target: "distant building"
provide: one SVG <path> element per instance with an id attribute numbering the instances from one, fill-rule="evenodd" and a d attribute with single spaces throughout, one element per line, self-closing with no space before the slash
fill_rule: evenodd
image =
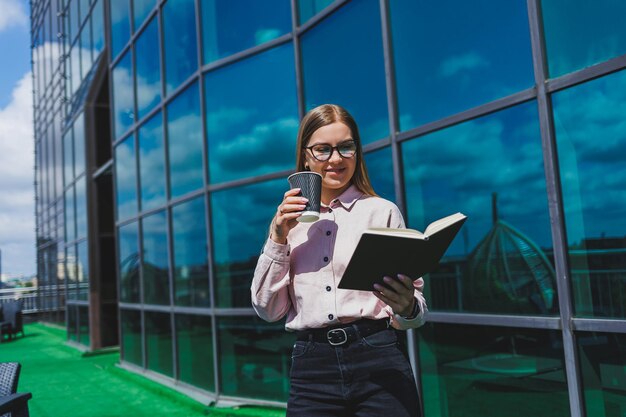
<path id="1" fill-rule="evenodd" d="M 379 194 L 398 203 L 410 228 L 422 229 L 433 220 L 461 210 L 469 218 L 436 273 L 426 278 L 425 293 L 431 308 L 426 326 L 408 334 L 407 349 L 417 372 L 425 416 L 494 416 L 513 409 L 517 415 L 616 416 L 626 410 L 624 374 L 626 367 L 626 131 L 626 2 L 569 0 L 481 1 L 336 0 L 32 0 L 32 47 L 36 144 L 37 246 L 40 307 L 47 320 L 66 325 L 69 341 L 91 351 L 120 344 L 122 365 L 207 401 L 218 399 L 285 405 L 294 336 L 283 331 L 283 323 L 264 323 L 250 307 L 250 280 L 270 222 L 294 168 L 295 138 L 299 121 L 308 109 L 329 101 L 349 108 L 358 122 L 373 185 Z M 498 193 L 498 214 L 492 218 L 492 193 Z"/>

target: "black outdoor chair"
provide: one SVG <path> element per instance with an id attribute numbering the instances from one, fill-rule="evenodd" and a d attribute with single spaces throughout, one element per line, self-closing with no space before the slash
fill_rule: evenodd
<path id="1" fill-rule="evenodd" d="M 24 337 L 22 313 L 22 305 L 20 301 L 11 301 L 2 305 L 2 318 L 0 321 L 0 335 L 2 338 L 1 342 L 6 335 L 9 339 L 13 339 L 19 332 Z"/>
<path id="2" fill-rule="evenodd" d="M 19 363 L 13 362 L 0 363 L 0 417 L 29 417 L 28 404 L 28 400 L 32 397 L 32 393 L 16 393 L 21 366 Z"/>

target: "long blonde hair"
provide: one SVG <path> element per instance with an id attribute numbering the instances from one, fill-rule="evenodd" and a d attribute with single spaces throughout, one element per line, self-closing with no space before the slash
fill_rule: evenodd
<path id="1" fill-rule="evenodd" d="M 296 172 L 307 170 L 305 154 L 305 148 L 314 132 L 320 128 L 336 122 L 340 122 L 346 125 L 350 130 L 357 147 L 356 157 L 357 159 L 357 166 L 351 181 L 359 190 L 365 194 L 372 196 L 376 196 L 370 181 L 363 156 L 361 141 L 357 125 L 354 119 L 347 110 L 340 106 L 335 104 L 323 104 L 307 112 L 300 124 L 297 138 L 296 153 Z"/>

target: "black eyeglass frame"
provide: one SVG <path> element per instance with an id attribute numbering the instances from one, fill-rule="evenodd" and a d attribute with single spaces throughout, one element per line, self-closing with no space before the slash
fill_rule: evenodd
<path id="1" fill-rule="evenodd" d="M 314 159 L 321 162 L 326 162 L 331 159 L 333 154 L 336 149 L 341 158 L 346 159 L 352 158 L 357 155 L 358 149 L 358 145 L 354 139 L 344 141 L 336 146 L 330 146 L 329 144 L 321 143 L 316 144 L 311 146 L 303 147 L 310 152 Z M 324 159 L 319 159 L 314 153 L 312 149 L 318 146 L 328 146 L 331 150 L 328 158 Z M 346 144 L 350 142 L 354 144 L 355 148 L 354 150 L 354 154 L 350 156 L 346 156 L 342 154 L 342 153 L 339 149 L 339 147 Z"/>

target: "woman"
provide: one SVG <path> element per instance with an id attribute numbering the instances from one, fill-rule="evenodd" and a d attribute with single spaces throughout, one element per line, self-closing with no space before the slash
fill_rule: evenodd
<path id="1" fill-rule="evenodd" d="M 396 331 L 423 325 L 426 305 L 422 292 L 423 282 L 421 278 L 414 281 L 406 276 L 384 277 L 385 286 L 375 285 L 371 292 L 338 289 L 337 285 L 363 231 L 370 227 L 404 228 L 404 222 L 399 209 L 392 203 L 377 196 L 370 183 L 363 158 L 358 128 L 352 116 L 341 106 L 326 104 L 309 111 L 302 120 L 298 134 L 296 162 L 297 171 L 310 170 L 322 175 L 321 211 L 319 220 L 314 223 L 300 223 L 296 221 L 307 200 L 299 195 L 300 189 L 293 189 L 286 192 L 271 223 L 270 234 L 257 265 L 251 289 L 252 303 L 258 315 L 266 321 L 276 321 L 286 316 L 286 330 L 296 332 L 297 338 L 292 355 L 291 384 L 287 415 L 299 417 L 318 416 L 419 416 L 419 405 L 415 383 L 409 362 L 399 346 Z"/>

